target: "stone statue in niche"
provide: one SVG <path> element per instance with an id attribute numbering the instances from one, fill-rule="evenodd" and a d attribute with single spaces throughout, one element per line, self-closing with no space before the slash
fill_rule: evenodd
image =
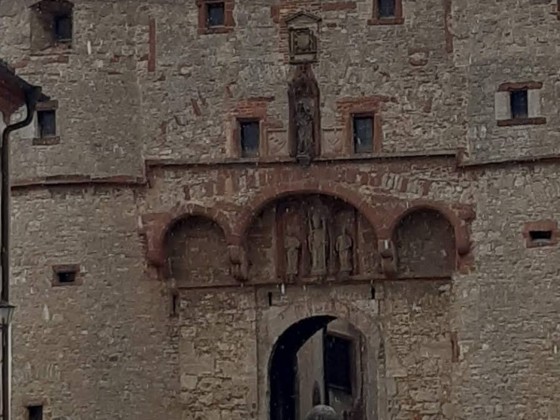
<path id="1" fill-rule="evenodd" d="M 313 153 L 314 139 L 314 123 L 312 101 L 308 98 L 302 98 L 297 102 L 296 113 L 297 139 L 297 153 L 296 157 L 299 159 L 310 159 Z"/>
<path id="2" fill-rule="evenodd" d="M 336 238 L 335 248 L 338 255 L 339 263 L 339 271 L 344 274 L 351 274 L 353 267 L 353 254 L 352 256 L 353 242 L 352 238 L 349 234 L 346 226 L 344 226 L 341 234 Z"/>
<path id="3" fill-rule="evenodd" d="M 286 253 L 286 275 L 290 277 L 297 276 L 299 269 L 299 254 L 301 246 L 300 241 L 296 237 L 292 236 L 285 237 L 284 245 Z"/>
<path id="4" fill-rule="evenodd" d="M 308 165 L 314 157 L 320 154 L 320 112 L 319 89 L 310 65 L 298 65 L 295 70 L 292 81 L 290 82 L 288 94 L 289 98 L 290 116 L 290 156 L 295 157 L 298 162 L 303 164 Z"/>
<path id="5" fill-rule="evenodd" d="M 310 219 L 310 230 L 308 239 L 308 243 L 311 259 L 311 264 L 310 275 L 325 275 L 327 271 L 327 232 L 325 219 L 316 213 L 313 213 Z"/>

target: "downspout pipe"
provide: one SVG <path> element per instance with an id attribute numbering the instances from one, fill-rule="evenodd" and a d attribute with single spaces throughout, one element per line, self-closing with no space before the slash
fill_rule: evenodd
<path id="1" fill-rule="evenodd" d="M 1 225 L 0 238 L 0 258 L 2 282 L 1 300 L 5 302 L 9 302 L 9 277 L 10 273 L 9 266 L 9 250 L 10 240 L 9 236 L 10 230 L 10 192 L 11 187 L 10 180 L 10 155 L 9 140 L 10 134 L 31 124 L 33 120 L 37 103 L 41 95 L 41 87 L 31 87 L 25 94 L 25 102 L 27 114 L 24 120 L 7 126 L 4 130 L 2 134 L 1 155 L 0 159 L 1 171 L 1 192 L 0 221 Z"/>
<path id="2" fill-rule="evenodd" d="M 24 120 L 7 126 L 4 130 L 2 134 L 1 154 L 0 159 L 1 168 L 0 223 L 0 257 L 2 284 L 0 298 L 5 304 L 9 303 L 10 269 L 10 225 L 11 221 L 10 206 L 11 187 L 10 180 L 10 159 L 9 138 L 11 133 L 32 124 L 37 104 L 41 95 L 41 87 L 31 86 L 25 93 L 25 102 L 27 114 Z M 9 326 L 4 326 L 1 331 L 2 341 L 2 419 L 7 420 L 11 420 L 11 386 L 10 382 L 11 360 L 10 355 L 11 351 Z"/>

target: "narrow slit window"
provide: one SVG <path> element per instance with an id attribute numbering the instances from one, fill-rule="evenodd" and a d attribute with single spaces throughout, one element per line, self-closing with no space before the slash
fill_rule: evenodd
<path id="1" fill-rule="evenodd" d="M 48 137 L 52 137 L 56 136 L 56 114 L 55 110 L 44 110 L 37 112 L 38 121 L 39 135 L 42 138 Z"/>
<path id="2" fill-rule="evenodd" d="M 373 153 L 373 147 L 374 123 L 372 116 L 353 116 L 353 135 L 354 153 Z"/>
<path id="3" fill-rule="evenodd" d="M 528 94 L 527 90 L 519 90 L 511 92 L 510 97 L 511 115 L 513 119 L 526 118 L 528 117 Z"/>
<path id="4" fill-rule="evenodd" d="M 396 4 L 395 0 L 376 0 L 378 3 L 378 17 L 381 18 L 394 18 L 396 15 Z"/>
<path id="5" fill-rule="evenodd" d="M 211 2 L 206 5 L 207 19 L 207 25 L 209 28 L 223 26 L 225 25 L 225 2 Z"/>
<path id="6" fill-rule="evenodd" d="M 55 17 L 54 22 L 54 37 L 56 41 L 61 42 L 70 42 L 72 39 L 72 19 L 70 15 L 60 15 Z"/>
<path id="7" fill-rule="evenodd" d="M 32 406 L 28 406 L 27 408 L 28 414 L 28 420 L 43 420 L 43 406 L 41 405 L 36 405 Z"/>
<path id="8" fill-rule="evenodd" d="M 351 340 L 340 337 L 334 335 L 326 334 L 325 341 L 324 353 L 326 372 L 326 383 L 329 388 L 337 389 L 352 395 L 352 377 L 353 343 Z"/>
<path id="9" fill-rule="evenodd" d="M 241 121 L 239 124 L 241 156 L 244 157 L 254 157 L 258 156 L 259 152 L 260 136 L 260 126 L 259 121 Z"/>

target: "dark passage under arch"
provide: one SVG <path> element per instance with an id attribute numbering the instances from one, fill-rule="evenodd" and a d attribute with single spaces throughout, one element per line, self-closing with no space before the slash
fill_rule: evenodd
<path id="1" fill-rule="evenodd" d="M 297 354 L 301 347 L 315 334 L 326 327 L 330 322 L 336 319 L 336 317 L 324 315 L 325 316 L 316 316 L 304 319 L 290 326 L 278 339 L 274 347 L 269 366 L 270 400 L 270 420 L 296 420 L 297 387 L 296 385 L 297 371 Z"/>

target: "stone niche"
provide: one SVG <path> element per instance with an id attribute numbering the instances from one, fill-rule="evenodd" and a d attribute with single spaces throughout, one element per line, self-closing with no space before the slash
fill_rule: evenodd
<path id="1" fill-rule="evenodd" d="M 224 234 L 220 226 L 211 220 L 203 217 L 190 217 L 180 220 L 172 226 L 167 235 L 165 244 L 167 259 L 167 271 L 168 277 L 174 279 L 179 287 L 207 287 L 230 284 L 231 280 L 229 270 L 228 249 Z"/>
<path id="2" fill-rule="evenodd" d="M 248 234 L 247 245 L 250 266 L 249 275 L 251 281 L 260 283 L 273 282 L 287 283 L 294 282 L 313 282 L 319 280 L 367 279 L 378 275 L 379 258 L 375 248 L 376 238 L 374 230 L 364 217 L 354 208 L 341 200 L 325 196 L 311 195 L 290 197 L 274 203 L 263 210 L 255 220 Z"/>
<path id="3" fill-rule="evenodd" d="M 449 277 L 454 270 L 456 263 L 456 241 L 453 227 L 446 217 L 439 212 L 434 210 L 425 209 L 413 212 L 405 216 L 397 226 L 394 239 L 396 244 L 398 261 L 398 276 L 408 278 Z"/>

